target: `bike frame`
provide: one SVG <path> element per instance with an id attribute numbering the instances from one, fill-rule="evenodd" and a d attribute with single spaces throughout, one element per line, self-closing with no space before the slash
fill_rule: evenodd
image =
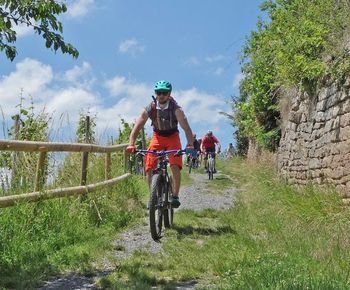
<path id="1" fill-rule="evenodd" d="M 163 151 L 141 150 L 137 150 L 136 152 L 143 155 L 148 154 L 152 154 L 156 156 L 158 160 L 158 163 L 156 168 L 152 170 L 152 180 L 150 190 L 150 198 L 149 211 L 150 225 L 151 235 L 154 240 L 157 241 L 161 238 L 161 234 L 163 222 L 164 218 L 164 225 L 166 228 L 172 226 L 174 211 L 171 205 L 170 200 L 172 188 L 170 177 L 167 170 L 169 162 L 168 155 L 171 153 L 182 155 L 186 150 L 169 150 Z"/>
<path id="2" fill-rule="evenodd" d="M 190 174 L 193 167 L 193 169 L 198 168 L 199 162 L 198 155 L 196 151 L 196 155 L 190 154 L 189 153 L 188 162 L 188 168 Z"/>
<path id="3" fill-rule="evenodd" d="M 208 152 L 207 155 L 208 153 L 207 165 L 208 171 L 208 175 L 209 179 L 213 179 L 214 170 L 215 168 L 214 166 L 215 152 Z"/>

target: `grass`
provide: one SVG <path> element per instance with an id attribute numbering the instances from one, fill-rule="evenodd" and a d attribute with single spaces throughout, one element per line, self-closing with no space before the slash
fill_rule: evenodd
<path id="1" fill-rule="evenodd" d="M 299 191 L 279 180 L 273 169 L 263 164 L 253 164 L 235 158 L 220 165 L 219 169 L 231 177 L 234 182 L 241 190 L 236 193 L 236 204 L 233 209 L 226 211 L 207 210 L 196 212 L 189 210 L 179 211 L 176 216 L 176 226 L 166 232 L 167 242 L 163 244 L 164 252 L 156 255 L 141 251 L 134 254 L 132 258 L 120 264 L 114 272 L 100 280 L 100 285 L 108 288 L 121 289 L 149 289 L 156 285 L 162 289 L 175 289 L 176 285 L 189 281 L 200 281 L 201 289 L 350 289 L 350 271 L 348 265 L 350 254 L 350 209 L 342 205 L 340 197 L 333 191 L 320 191 L 311 186 Z"/>
<path id="2" fill-rule="evenodd" d="M 94 193 L 89 193 L 85 198 L 75 197 L 49 200 L 31 204 L 21 204 L 10 208 L 0 209 L 0 288 L 9 289 L 32 289 L 37 287 L 45 280 L 52 275 L 69 270 L 91 275 L 95 271 L 93 263 L 103 257 L 106 252 L 111 250 L 111 243 L 117 232 L 136 223 L 144 214 L 143 198 L 147 193 L 147 188 L 141 177 L 133 177 L 110 188 Z M 79 174 L 73 174 L 77 171 L 73 165 L 81 166 L 79 163 L 70 162 L 66 170 L 62 170 L 55 182 L 56 187 L 72 186 L 79 184 Z M 96 158 L 94 167 L 95 175 L 90 178 L 90 183 L 104 179 L 103 160 Z M 22 192 L 27 192 L 31 189 L 21 188 Z M 120 175 L 114 167 L 114 175 Z"/>

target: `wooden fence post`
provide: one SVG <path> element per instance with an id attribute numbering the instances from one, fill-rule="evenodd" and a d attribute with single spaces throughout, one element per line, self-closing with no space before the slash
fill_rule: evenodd
<path id="1" fill-rule="evenodd" d="M 109 151 L 107 154 L 106 152 L 105 167 L 105 179 L 107 180 L 111 178 L 111 154 Z"/>
<path id="2" fill-rule="evenodd" d="M 131 168 L 129 168 L 129 154 L 126 149 L 125 151 L 124 149 L 124 173 L 131 170 Z"/>
<path id="3" fill-rule="evenodd" d="M 88 158 L 88 152 L 83 152 L 82 155 L 82 164 L 81 177 L 81 181 L 80 185 L 86 185 L 87 176 Z M 86 116 L 85 123 L 85 142 L 88 143 L 89 143 L 90 139 L 90 117 L 88 116 Z"/>
<path id="4" fill-rule="evenodd" d="M 12 188 L 16 187 L 16 182 L 19 182 L 19 180 L 16 180 L 17 166 L 17 161 L 19 153 L 17 152 L 13 152 L 12 163 L 11 182 L 11 186 Z M 15 123 L 14 125 L 15 131 L 15 140 L 19 140 L 20 122 L 20 116 L 17 114 L 14 119 Z"/>
<path id="5" fill-rule="evenodd" d="M 41 190 L 44 184 L 44 165 L 47 152 L 40 152 L 39 154 L 39 158 L 37 163 L 36 174 L 34 189 L 35 192 Z"/>

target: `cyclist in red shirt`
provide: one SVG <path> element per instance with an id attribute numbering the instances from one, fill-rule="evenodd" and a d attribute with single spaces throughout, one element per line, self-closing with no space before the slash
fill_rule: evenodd
<path id="1" fill-rule="evenodd" d="M 181 150 L 181 145 L 178 127 L 178 123 L 185 132 L 187 143 L 186 149 L 189 148 L 190 153 L 193 149 L 193 145 L 194 141 L 193 134 L 183 110 L 171 96 L 172 86 L 168 81 L 161 80 L 157 82 L 154 87 L 156 97 L 142 112 L 135 124 L 130 135 L 127 151 L 131 153 L 134 153 L 136 149 L 135 144 L 139 131 L 143 128 L 148 119 L 151 119 L 153 128 L 153 135 L 148 150 L 154 150 L 158 151 L 169 150 Z M 174 152 L 169 155 L 169 160 L 172 177 L 172 186 L 173 190 L 172 197 L 172 205 L 175 209 L 181 205 L 178 196 L 181 182 L 182 156 L 174 156 Z M 155 156 L 150 154 L 146 155 L 145 170 L 146 171 L 149 185 L 150 185 L 152 177 L 152 170 L 157 166 L 157 160 Z"/>
<path id="2" fill-rule="evenodd" d="M 221 145 L 217 138 L 214 136 L 211 130 L 208 130 L 208 131 L 204 137 L 202 138 L 201 145 L 201 152 L 205 153 L 204 161 L 205 163 L 205 169 L 207 169 L 207 164 L 208 154 L 213 154 L 214 162 L 214 172 L 216 172 L 215 161 L 215 145 L 216 143 L 218 147 L 217 152 L 218 155 L 221 151 Z"/>

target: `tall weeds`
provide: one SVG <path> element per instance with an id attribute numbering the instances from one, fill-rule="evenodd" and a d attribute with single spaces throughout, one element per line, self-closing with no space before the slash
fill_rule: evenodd
<path id="1" fill-rule="evenodd" d="M 89 193 L 83 197 L 69 197 L 28 204 L 20 204 L 10 208 L 0 209 L 0 288 L 19 289 L 32 289 L 38 286 L 51 275 L 68 269 L 80 271 L 85 273 L 93 271 L 92 262 L 99 258 L 109 248 L 116 232 L 133 223 L 143 215 L 142 197 L 148 191 L 142 178 L 133 177 L 112 187 L 93 193 Z M 38 153 L 20 153 L 15 155 L 10 152 L 2 151 L 0 155 L 0 168 L 7 168 L 10 181 L 3 189 L 3 195 L 31 192 L 33 188 Z M 81 155 L 77 153 L 63 154 L 51 153 L 48 157 L 45 170 L 46 188 L 54 188 L 75 186 L 80 185 Z M 26 110 L 21 104 L 19 118 L 20 129 L 13 127 L 8 130 L 9 136 L 14 139 L 38 141 L 49 141 L 47 130 L 50 121 L 42 114 L 36 115 L 33 105 Z M 105 180 L 105 154 L 89 154 L 88 183 L 94 183 Z M 125 172 L 123 154 L 112 154 L 112 176 L 119 176 Z M 86 132 L 81 128 L 77 128 L 77 141 L 85 140 Z M 94 132 L 90 130 L 91 140 L 95 140 Z M 83 126 L 82 122 L 78 123 Z"/>

